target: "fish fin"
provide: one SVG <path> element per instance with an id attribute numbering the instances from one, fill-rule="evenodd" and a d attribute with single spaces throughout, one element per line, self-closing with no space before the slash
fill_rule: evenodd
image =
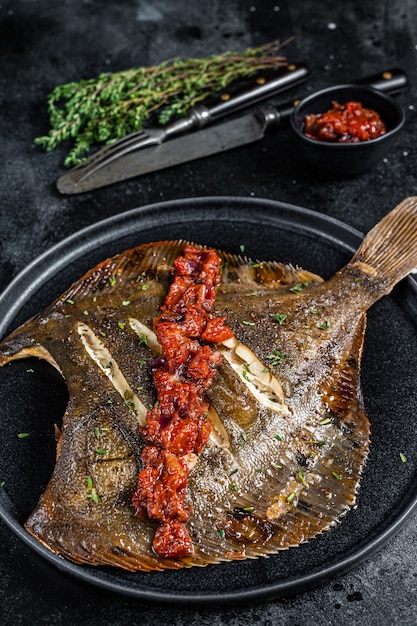
<path id="1" fill-rule="evenodd" d="M 395 284 L 417 268 L 417 196 L 407 198 L 383 218 L 366 236 L 349 265 L 359 267 L 361 271 L 379 281 L 384 283 L 385 293 L 389 293 Z"/>
<path id="2" fill-rule="evenodd" d="M 126 250 L 112 257 L 107 258 L 98 264 L 70 286 L 49 308 L 55 308 L 61 304 L 72 300 L 76 301 L 96 291 L 114 291 L 120 289 L 120 284 L 130 280 L 137 281 L 141 274 L 148 273 L 158 274 L 158 276 L 171 270 L 174 261 L 182 252 L 187 242 L 182 240 L 163 241 L 145 244 Z"/>
<path id="3" fill-rule="evenodd" d="M 293 285 L 297 283 L 315 283 L 324 281 L 321 277 L 316 274 L 290 264 L 281 263 L 274 261 L 257 261 L 238 255 L 227 253 L 218 249 L 217 252 L 222 259 L 224 264 L 224 268 L 222 274 L 222 287 L 229 286 L 236 284 L 241 288 L 244 287 L 254 289 L 262 285 L 266 286 L 270 286 L 275 289 L 280 285 L 284 286 Z"/>

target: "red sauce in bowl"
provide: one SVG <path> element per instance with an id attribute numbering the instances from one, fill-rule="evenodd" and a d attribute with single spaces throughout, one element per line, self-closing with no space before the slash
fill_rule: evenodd
<path id="1" fill-rule="evenodd" d="M 327 142 L 342 143 L 356 143 L 370 140 L 381 136 L 386 133 L 386 128 L 378 113 L 372 109 L 364 108 L 360 102 L 351 101 L 341 105 L 336 102 L 331 103 L 333 108 L 322 114 L 310 114 L 305 116 L 303 132 L 306 136 L 313 139 Z"/>

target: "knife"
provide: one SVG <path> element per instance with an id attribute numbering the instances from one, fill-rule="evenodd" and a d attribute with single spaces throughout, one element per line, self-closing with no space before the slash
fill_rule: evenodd
<path id="1" fill-rule="evenodd" d="M 267 132 L 281 127 L 288 122 L 294 108 L 300 102 L 299 98 L 276 107 L 271 105 L 261 106 L 250 112 L 225 122 L 215 124 L 207 128 L 202 128 L 195 132 L 170 139 L 165 143 L 126 154 L 89 173 L 83 167 L 75 168 L 58 179 L 57 188 L 61 194 L 74 194 L 86 192 L 142 175 L 209 156 L 257 141 L 263 138 Z M 399 93 L 409 83 L 406 74 L 400 69 L 390 69 L 356 81 L 357 84 L 366 84 L 387 93 Z"/>
<path id="2" fill-rule="evenodd" d="M 107 167 L 109 163 L 128 153 L 154 145 L 158 145 L 174 136 L 188 132 L 197 128 L 202 128 L 225 116 L 257 103 L 305 81 L 309 75 L 309 70 L 305 64 L 291 63 L 265 75 L 259 74 L 241 87 L 235 83 L 230 89 L 222 91 L 208 99 L 209 104 L 199 104 L 191 108 L 189 114 L 164 127 L 145 128 L 127 135 L 96 152 L 82 163 L 73 168 L 74 178 L 79 183 L 100 168 Z"/>

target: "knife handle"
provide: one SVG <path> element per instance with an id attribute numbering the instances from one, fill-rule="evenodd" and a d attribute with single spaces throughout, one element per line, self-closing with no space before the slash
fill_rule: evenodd
<path id="1" fill-rule="evenodd" d="M 367 85 L 391 95 L 401 92 L 404 88 L 408 86 L 408 78 L 404 71 L 400 69 L 394 68 L 367 77 L 356 82 L 361 85 Z"/>
<path id="2" fill-rule="evenodd" d="M 309 75 L 309 71 L 306 65 L 302 64 L 291 64 L 286 66 L 284 72 L 271 78 L 266 77 L 258 78 L 254 85 L 235 95 L 231 95 L 228 99 L 210 107 L 204 107 L 209 115 L 210 121 L 214 121 L 219 118 L 270 97 L 284 90 L 299 84 L 305 81 Z"/>
<path id="3" fill-rule="evenodd" d="M 372 87 L 390 95 L 396 94 L 402 91 L 408 84 L 408 78 L 405 72 L 399 69 L 390 69 L 379 73 L 371 75 L 354 82 L 354 84 L 365 85 Z M 264 121 L 268 128 L 281 126 L 289 120 L 295 108 L 303 98 L 298 98 L 275 107 L 271 105 L 266 105 L 257 109 L 256 113 L 259 118 Z"/>
<path id="4" fill-rule="evenodd" d="M 165 128 L 166 134 L 170 136 L 181 133 L 194 127 L 201 128 L 211 123 L 224 116 L 265 99 L 271 96 L 305 81 L 309 75 L 309 70 L 305 64 L 291 64 L 285 67 L 279 74 L 272 77 L 266 77 L 258 78 L 253 86 L 253 82 L 249 87 L 235 95 L 223 94 L 223 97 L 228 96 L 225 100 L 211 106 L 199 105 L 195 106 L 191 111 L 190 115 L 175 122 Z"/>

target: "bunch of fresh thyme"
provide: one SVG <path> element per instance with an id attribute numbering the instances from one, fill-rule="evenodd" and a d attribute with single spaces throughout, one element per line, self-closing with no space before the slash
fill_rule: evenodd
<path id="1" fill-rule="evenodd" d="M 152 114 L 156 115 L 159 124 L 164 125 L 173 117 L 184 115 L 194 105 L 211 94 L 224 88 L 237 79 L 267 69 L 286 65 L 285 57 L 277 55 L 280 46 L 277 41 L 264 46 L 248 49 L 240 53 L 230 51 L 201 59 L 176 59 L 164 62 L 157 66 L 145 67 L 112 73 L 106 73 L 94 78 L 57 86 L 48 97 L 48 106 L 51 128 L 48 135 L 36 138 L 34 142 L 51 151 L 68 138 L 75 143 L 64 161 L 66 166 L 75 165 L 83 161 L 93 144 L 108 144 L 136 130 L 140 130 Z"/>

